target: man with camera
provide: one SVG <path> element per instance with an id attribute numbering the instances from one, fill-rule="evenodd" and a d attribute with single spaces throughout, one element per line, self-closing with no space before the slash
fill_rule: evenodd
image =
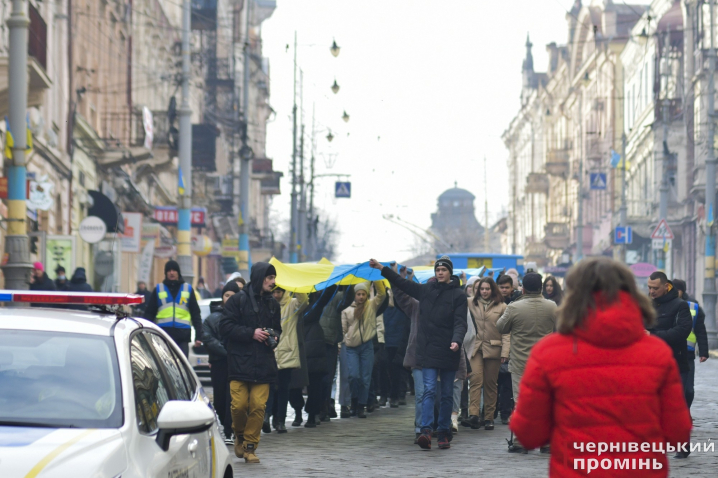
<path id="1" fill-rule="evenodd" d="M 232 419 L 235 438 L 234 446 L 236 456 L 245 459 L 245 463 L 260 463 L 255 451 L 259 442 L 270 385 L 275 382 L 277 375 L 277 365 L 273 349 L 277 346 L 281 329 L 281 320 L 280 307 L 271 294 L 275 286 L 276 271 L 273 265 L 265 262 L 258 262 L 252 266 L 249 284 L 241 291 L 233 296 L 226 302 L 220 324 L 220 334 L 227 350 L 230 386 Z"/>

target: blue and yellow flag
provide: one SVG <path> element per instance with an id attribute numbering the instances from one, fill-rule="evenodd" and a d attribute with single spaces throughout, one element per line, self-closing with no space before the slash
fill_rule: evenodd
<path id="1" fill-rule="evenodd" d="M 14 145 L 14 141 L 11 130 L 8 118 L 6 115 L 5 120 L 6 128 L 6 132 L 4 152 L 5 157 L 12 160 L 12 149 Z M 29 115 L 27 121 L 28 126 L 27 129 L 26 150 L 26 154 L 29 154 L 33 148 L 32 133 L 29 127 Z"/>
<path id="2" fill-rule="evenodd" d="M 184 195 L 185 193 L 185 188 L 182 169 L 179 166 L 178 183 L 178 191 L 180 196 Z"/>

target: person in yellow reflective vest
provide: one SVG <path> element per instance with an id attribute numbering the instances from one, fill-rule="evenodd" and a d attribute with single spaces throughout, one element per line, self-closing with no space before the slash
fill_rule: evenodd
<path id="1" fill-rule="evenodd" d="M 686 282 L 679 279 L 674 279 L 673 283 L 678 292 L 679 297 L 688 303 L 690 309 L 692 321 L 692 329 L 687 339 L 687 355 L 689 370 L 686 374 L 680 374 L 683 380 L 684 392 L 689 411 L 692 404 L 694 396 L 695 360 L 697 351 L 700 357 L 700 363 L 705 362 L 709 357 L 708 337 L 705 325 L 705 313 L 698 303 L 687 294 L 686 289 Z M 687 458 L 688 453 L 683 452 L 679 452 L 674 458 Z"/>
<path id="2" fill-rule="evenodd" d="M 194 290 L 190 284 L 186 283 L 182 277 L 179 265 L 176 261 L 170 259 L 165 266 L 165 280 L 156 286 L 149 298 L 145 312 L 145 317 L 160 326 L 177 344 L 186 356 L 188 356 L 191 337 L 191 327 L 194 327 L 196 339 L 194 345 L 197 347 L 201 346 L 202 328 L 201 313 Z"/>

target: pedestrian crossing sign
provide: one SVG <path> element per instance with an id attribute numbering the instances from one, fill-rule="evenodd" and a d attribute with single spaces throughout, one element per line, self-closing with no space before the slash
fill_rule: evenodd
<path id="1" fill-rule="evenodd" d="M 590 173 L 590 190 L 607 190 L 607 177 L 606 173 Z"/>
<path id="2" fill-rule="evenodd" d="M 335 198 L 351 198 L 351 182 L 335 182 Z"/>

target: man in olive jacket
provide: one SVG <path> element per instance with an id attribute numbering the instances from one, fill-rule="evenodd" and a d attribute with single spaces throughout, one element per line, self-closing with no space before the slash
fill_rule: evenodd
<path id="1" fill-rule="evenodd" d="M 220 333 L 227 350 L 231 399 L 231 408 L 235 438 L 235 454 L 249 463 L 260 463 L 255 452 L 259 442 L 270 385 L 277 379 L 277 365 L 273 349 L 269 344 L 269 335 L 265 329 L 270 328 L 276 332 L 275 338 L 278 342 L 281 331 L 281 315 L 279 305 L 273 297 L 272 292 L 275 286 L 276 271 L 273 265 L 265 262 L 258 262 L 252 266 L 250 283 L 240 292 L 231 297 L 225 304 L 220 325 Z"/>
<path id="2" fill-rule="evenodd" d="M 557 305 L 553 301 L 545 299 L 542 295 L 542 277 L 537 272 L 524 275 L 522 296 L 510 304 L 496 324 L 498 331 L 502 334 L 511 334 L 510 341 L 510 355 L 509 370 L 511 374 L 514 402 L 518 404 L 520 383 L 531 350 L 538 341 L 555 330 Z M 523 452 L 524 450 L 515 439 L 509 448 L 509 452 Z"/>

